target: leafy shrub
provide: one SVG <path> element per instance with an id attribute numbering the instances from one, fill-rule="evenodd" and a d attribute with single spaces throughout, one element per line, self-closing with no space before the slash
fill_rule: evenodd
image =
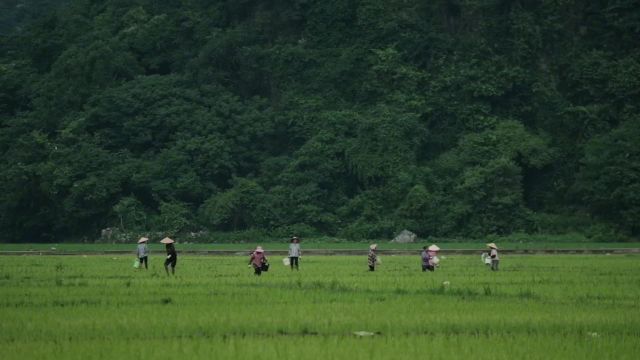
<path id="1" fill-rule="evenodd" d="M 358 221 L 346 227 L 339 235 L 349 240 L 383 239 L 391 239 L 397 230 L 396 226 L 391 220 L 379 220 L 381 221 L 369 223 L 362 221 Z"/>

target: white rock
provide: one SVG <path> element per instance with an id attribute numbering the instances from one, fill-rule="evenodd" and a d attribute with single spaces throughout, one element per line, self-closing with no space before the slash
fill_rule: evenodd
<path id="1" fill-rule="evenodd" d="M 355 331 L 353 334 L 357 336 L 361 336 L 362 337 L 367 336 L 371 336 L 375 335 L 375 333 L 366 331 Z"/>

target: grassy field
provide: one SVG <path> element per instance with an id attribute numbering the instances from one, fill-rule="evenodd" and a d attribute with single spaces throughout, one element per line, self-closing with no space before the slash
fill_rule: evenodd
<path id="1" fill-rule="evenodd" d="M 6 243 L 0 244 L 0 251 L 10 251 L 47 250 L 89 252 L 115 250 L 135 252 L 136 244 L 133 240 L 131 244 L 75 243 L 43 244 L 18 244 Z M 505 242 L 498 244 L 501 249 L 600 249 L 623 248 L 640 248 L 640 243 L 636 242 L 611 243 L 585 242 Z M 228 250 L 249 251 L 260 245 L 269 250 L 287 250 L 289 243 L 284 240 L 283 242 L 221 243 L 186 243 L 178 242 L 177 246 L 178 250 Z M 337 250 L 348 249 L 354 249 L 367 250 L 369 243 L 359 242 L 311 242 L 302 242 L 302 249 L 333 249 Z M 378 248 L 382 250 L 419 250 L 430 243 L 422 242 L 410 244 L 401 244 L 386 242 L 378 242 Z M 438 243 L 442 249 L 473 249 L 484 250 L 485 242 L 477 241 L 475 242 L 456 242 Z M 159 252 L 164 251 L 164 245 L 152 241 L 149 246 L 152 251 Z"/>
<path id="2" fill-rule="evenodd" d="M 165 276 L 161 256 L 152 257 L 149 271 L 132 269 L 133 257 L 91 256 L 5 256 L 0 258 L 0 344 L 3 359 L 249 359 L 471 359 L 636 359 L 640 351 L 640 257 L 636 255 L 587 256 L 555 256 L 503 256 L 500 272 L 490 272 L 476 256 L 446 256 L 435 273 L 421 273 L 418 257 L 387 256 L 376 272 L 366 272 L 366 258 L 342 256 L 302 258 L 300 272 L 292 272 L 281 264 L 281 257 L 272 257 L 272 270 L 256 278 L 243 257 L 179 256 L 176 277 Z M 353 334 L 363 330 L 374 335 L 361 337 Z"/>

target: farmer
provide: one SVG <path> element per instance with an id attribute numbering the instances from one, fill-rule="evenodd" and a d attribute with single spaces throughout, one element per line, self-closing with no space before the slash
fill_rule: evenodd
<path id="1" fill-rule="evenodd" d="M 253 251 L 249 260 L 249 267 L 253 266 L 254 270 L 254 275 L 259 276 L 261 275 L 262 271 L 266 271 L 268 268 L 268 261 L 261 246 L 257 246 L 257 248 Z"/>
<path id="2" fill-rule="evenodd" d="M 288 255 L 290 260 L 290 264 L 291 270 L 293 270 L 295 264 L 295 269 L 299 271 L 299 257 L 301 257 L 301 251 L 300 247 L 299 238 L 295 236 L 293 236 L 290 243 L 289 248 Z"/>
<path id="3" fill-rule="evenodd" d="M 376 252 L 377 248 L 377 244 L 373 244 L 368 248 L 370 249 L 368 255 L 368 261 L 369 271 L 375 271 L 375 267 L 377 263 L 377 257 Z"/>
<path id="4" fill-rule="evenodd" d="M 486 245 L 490 248 L 489 256 L 491 260 L 491 270 L 494 271 L 498 271 L 499 261 L 498 248 L 495 243 L 490 243 Z"/>
<path id="5" fill-rule="evenodd" d="M 438 265 L 439 261 L 437 257 L 437 252 L 441 249 L 437 245 L 433 244 L 428 247 L 424 246 L 421 254 L 422 262 L 422 272 L 428 271 L 432 271 L 431 272 L 435 271 L 435 267 Z"/>
<path id="6" fill-rule="evenodd" d="M 142 264 L 144 263 L 145 269 L 148 269 L 148 258 L 149 250 L 148 252 L 147 242 L 149 239 L 145 237 L 141 237 L 138 241 L 137 250 L 137 257 L 139 260 L 139 268 L 142 268 Z"/>
<path id="7" fill-rule="evenodd" d="M 164 268 L 169 276 L 169 266 L 171 266 L 171 273 L 175 276 L 175 269 L 177 262 L 177 255 L 174 244 L 175 242 L 174 240 L 168 237 L 166 237 L 159 242 L 165 244 L 167 255 L 164 264 Z"/>

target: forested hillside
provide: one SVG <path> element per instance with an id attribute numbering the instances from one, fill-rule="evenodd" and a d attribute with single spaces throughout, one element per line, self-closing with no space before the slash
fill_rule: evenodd
<path id="1" fill-rule="evenodd" d="M 172 0 L 45 0 L 47 11 L 31 11 L 24 15 L 14 7 L 38 1 L 7 1 L 15 17 L 0 16 L 0 240 L 5 241 L 56 241 L 98 237 L 102 228 L 110 227 L 129 232 L 160 231 L 169 233 L 258 230 L 270 235 L 337 236 L 349 239 L 387 238 L 406 227 L 422 237 L 478 237 L 490 234 L 580 232 L 600 240 L 638 238 L 640 229 L 640 1 L 548 0 Z"/>

